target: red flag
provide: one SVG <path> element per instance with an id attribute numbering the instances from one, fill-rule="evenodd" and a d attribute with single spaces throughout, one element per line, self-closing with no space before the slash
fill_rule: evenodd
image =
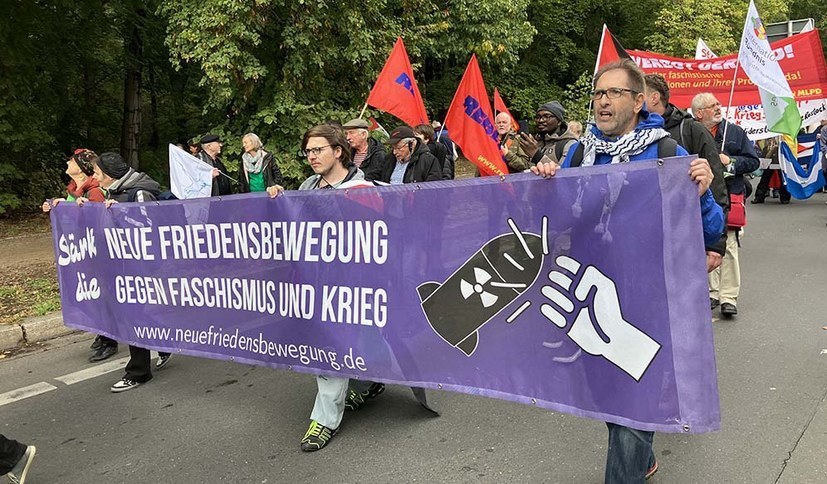
<path id="1" fill-rule="evenodd" d="M 494 124 L 490 103 L 476 57 L 472 55 L 471 59 L 450 105 L 446 119 L 445 124 L 451 131 L 451 136 L 453 140 L 461 149 L 464 155 L 479 168 L 481 175 L 503 175 L 509 172 L 502 157 L 498 143 L 498 134 Z"/>
<path id="2" fill-rule="evenodd" d="M 497 112 L 503 112 L 508 114 L 511 119 L 511 124 L 512 128 L 515 132 L 519 131 L 519 125 L 500 96 L 497 88 L 495 88 L 494 93 L 494 110 Z"/>
<path id="3" fill-rule="evenodd" d="M 606 64 L 624 59 L 632 59 L 626 51 L 614 35 L 609 30 L 605 24 L 604 24 L 594 73 L 596 74 L 600 67 Z"/>
<path id="4" fill-rule="evenodd" d="M 401 37 L 399 37 L 367 100 L 367 104 L 381 110 L 392 114 L 411 126 L 428 123 L 428 119 L 423 101 L 415 81 L 411 65 Z"/>

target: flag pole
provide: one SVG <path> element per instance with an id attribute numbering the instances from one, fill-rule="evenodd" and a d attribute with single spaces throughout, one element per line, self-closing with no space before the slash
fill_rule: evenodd
<path id="1" fill-rule="evenodd" d="M 736 56 L 736 63 L 733 78 L 732 85 L 727 106 L 727 113 L 729 109 L 730 109 L 734 95 L 734 91 L 737 77 L 737 73 L 739 65 L 740 58 Z M 724 130 L 722 136 L 722 144 L 720 149 L 723 154 L 726 138 L 726 134 L 729 123 L 728 119 L 725 125 Z M 739 52 L 740 54 L 740 47 Z"/>
<path id="2" fill-rule="evenodd" d="M 363 107 L 358 118 L 361 119 L 363 118 L 365 112 L 367 107 L 368 107 L 368 103 L 366 102 Z"/>

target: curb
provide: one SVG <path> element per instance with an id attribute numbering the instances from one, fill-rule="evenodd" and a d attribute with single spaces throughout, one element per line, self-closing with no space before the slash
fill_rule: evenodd
<path id="1" fill-rule="evenodd" d="M 13 349 L 28 344 L 55 338 L 77 332 L 79 331 L 68 327 L 63 324 L 62 312 L 58 311 L 42 316 L 24 318 L 22 322 L 0 327 L 0 351 Z"/>

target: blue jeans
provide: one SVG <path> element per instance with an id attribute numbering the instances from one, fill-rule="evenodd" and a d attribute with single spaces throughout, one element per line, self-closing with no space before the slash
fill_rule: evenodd
<path id="1" fill-rule="evenodd" d="M 608 430 L 608 448 L 604 484 L 622 484 L 643 483 L 648 469 L 654 464 L 655 460 L 653 449 L 653 443 L 654 432 L 638 430 L 607 422 Z"/>

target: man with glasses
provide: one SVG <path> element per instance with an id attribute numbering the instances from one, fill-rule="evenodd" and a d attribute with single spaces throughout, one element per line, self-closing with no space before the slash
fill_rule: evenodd
<path id="1" fill-rule="evenodd" d="M 436 181 L 443 179 L 439 162 L 426 146 L 419 141 L 410 127 L 401 125 L 392 131 L 389 141 L 393 156 L 388 156 L 379 180 L 391 184 L 397 184 Z"/>
<path id="2" fill-rule="evenodd" d="M 640 160 L 687 155 L 686 151 L 675 142 L 663 128 L 663 120 L 659 115 L 649 113 L 645 108 L 643 74 L 632 60 L 625 59 L 602 67 L 595 76 L 595 86 L 592 95 L 595 124 L 572 148 L 560 167 L 588 166 L 632 162 Z M 640 483 L 652 476 L 659 468 L 653 450 L 654 432 L 639 430 L 607 422 L 609 436 L 605 474 L 605 483 L 613 484 Z M 709 245 L 718 240 L 723 229 L 723 212 L 709 190 L 713 175 L 707 161 L 699 158 L 691 161 L 689 177 L 698 185 L 705 243 Z M 553 176 L 559 167 L 554 163 L 540 163 L 531 169 L 533 173 L 547 178 Z"/>
<path id="3" fill-rule="evenodd" d="M 725 210 L 729 207 L 729 201 L 724 176 L 724 169 L 719 156 L 719 150 L 710 132 L 699 122 L 694 119 L 692 115 L 681 110 L 669 102 L 670 96 L 670 88 L 661 74 L 647 74 L 645 78 L 645 91 L 646 107 L 649 112 L 661 115 L 664 119 L 664 127 L 678 144 L 683 147 L 691 154 L 695 154 L 709 162 L 714 177 L 710 188 L 717 203 Z M 721 265 L 722 258 L 726 251 L 726 235 L 713 245 L 706 247 L 707 259 L 707 272 L 711 272 Z"/>
<path id="4" fill-rule="evenodd" d="M 713 136 L 717 147 L 722 148 L 720 158 L 725 168 L 724 177 L 728 193 L 732 195 L 742 195 L 746 198 L 746 184 L 745 175 L 758 169 L 760 165 L 759 158 L 752 143 L 743 129 L 735 124 L 727 123 L 723 118 L 720 102 L 710 93 L 700 93 L 693 98 L 691 105 L 695 118 L 707 128 Z M 712 309 L 719 305 L 722 317 L 729 319 L 737 314 L 737 301 L 740 291 L 740 273 L 738 249 L 743 232 L 742 228 L 731 223 L 734 219 L 731 215 L 727 229 L 726 250 L 721 265 L 709 274 L 710 302 Z M 726 142 L 724 143 L 724 133 L 726 133 Z"/>
<path id="5" fill-rule="evenodd" d="M 376 397 L 384 391 L 384 384 L 362 380 L 351 380 L 347 378 L 317 375 L 317 394 L 311 416 L 311 423 L 301 442 L 301 449 L 307 453 L 319 450 L 326 446 L 339 429 L 345 410 L 357 410 L 368 400 Z M 305 133 L 302 143 L 302 153 L 306 158 L 314 173 L 300 185 L 299 190 L 336 189 L 351 181 L 365 180 L 364 172 L 352 163 L 350 145 L 343 135 L 342 131 L 328 124 L 314 126 Z M 276 185 L 266 189 L 271 198 L 280 195 L 284 190 L 283 186 Z"/>
<path id="6" fill-rule="evenodd" d="M 565 118 L 565 111 L 562 105 L 556 101 L 551 101 L 540 106 L 537 110 L 535 118 L 537 132 L 532 136 L 526 133 L 520 133 L 520 145 L 528 157 L 531 165 L 552 162 L 560 164 L 576 141 L 576 137 L 569 131 Z"/>

